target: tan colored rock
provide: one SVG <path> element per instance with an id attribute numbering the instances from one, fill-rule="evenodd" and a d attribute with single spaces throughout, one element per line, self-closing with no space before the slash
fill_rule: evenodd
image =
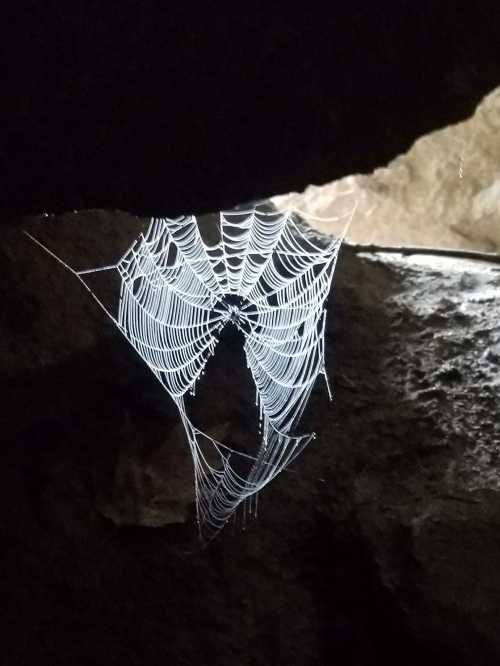
<path id="1" fill-rule="evenodd" d="M 271 200 L 278 208 L 295 207 L 307 214 L 322 218 L 344 215 L 357 202 L 356 212 L 347 236 L 351 242 L 445 247 L 496 251 L 500 250 L 500 87 L 483 99 L 472 117 L 461 123 L 436 131 L 417 140 L 407 153 L 396 158 L 385 167 L 378 168 L 370 175 L 354 175 L 320 186 L 311 185 L 302 193 L 293 193 L 275 197 Z M 339 222 L 317 219 L 313 219 L 311 223 L 320 230 L 329 233 L 339 233 L 345 224 L 345 219 Z"/>

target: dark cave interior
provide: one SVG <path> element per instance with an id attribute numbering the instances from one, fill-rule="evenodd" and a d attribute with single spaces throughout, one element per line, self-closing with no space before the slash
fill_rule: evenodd
<path id="1" fill-rule="evenodd" d="M 370 171 L 404 150 L 420 135 L 468 116 L 485 93 L 498 84 L 498 3 L 489 0 L 474 4 L 462 2 L 392 2 L 381 6 L 355 0 L 347 5 L 327 3 L 305 8 L 299 4 L 254 2 L 242 9 L 237 3 L 172 3 L 162 12 L 154 2 L 74 2 L 70 4 L 31 2 L 9 7 L 4 14 L 3 60 L 7 65 L 3 78 L 0 153 L 0 204 L 6 218 L 15 213 L 97 208 L 121 209 L 144 214 L 169 214 L 220 210 L 246 201 L 329 181 L 348 173 Z"/>
<path id="2" fill-rule="evenodd" d="M 4 34 L 0 47 L 6 66 L 0 110 L 0 218 L 6 226 L 0 258 L 7 271 L 2 315 L 5 404 L 0 424 L 4 440 L 0 514 L 2 634 L 0 661 L 8 666 L 29 665 L 181 664 L 364 666 L 384 664 L 469 666 L 467 650 L 461 651 L 461 606 L 451 633 L 432 633 L 442 617 L 427 621 L 425 604 L 411 585 L 420 578 L 419 561 L 409 545 L 409 528 L 394 517 L 399 510 L 388 490 L 373 529 L 391 535 L 391 567 L 367 546 L 372 534 L 361 535 L 351 507 L 342 503 L 344 478 L 365 474 L 367 463 L 357 416 L 363 413 L 375 437 L 407 447 L 404 452 L 369 454 L 367 462 L 405 485 L 422 430 L 433 446 L 436 426 L 423 407 L 405 405 L 405 420 L 384 421 L 377 410 L 389 412 L 403 390 L 383 382 L 385 370 L 369 350 L 381 349 L 395 366 L 406 358 L 392 332 L 400 326 L 411 337 L 421 321 L 390 306 L 379 311 L 370 299 L 372 275 L 385 299 L 405 284 L 404 270 L 351 263 L 331 320 L 331 357 L 340 365 L 339 402 L 330 413 L 319 390 L 313 394 L 312 422 L 347 426 L 337 445 L 339 472 L 325 452 L 305 459 L 303 472 L 270 490 L 258 532 L 229 530 L 206 551 L 199 550 L 193 516 L 156 529 L 110 520 L 108 508 L 131 479 L 119 477 L 119 467 L 156 459 L 164 431 L 178 438 L 175 410 L 138 360 L 57 265 L 50 276 L 45 259 L 17 238 L 23 216 L 90 210 L 81 241 L 77 219 L 56 229 L 64 250 L 89 262 L 110 252 L 115 241 L 126 247 L 135 221 L 128 218 L 116 233 L 104 210 L 157 216 L 214 211 L 358 172 L 368 172 L 407 149 L 418 136 L 470 116 L 481 98 L 500 83 L 499 1 L 457 2 L 326 3 L 305 7 L 292 3 L 181 3 L 73 1 L 69 4 L 33 0 L 4 9 Z M 241 339 L 228 326 L 223 363 L 213 364 L 216 392 L 202 386 L 208 400 L 195 406 L 208 424 L 237 434 L 244 445 L 252 436 L 245 405 L 250 390 L 241 370 Z M 478 650 L 474 666 L 494 664 L 478 628 L 463 640 Z M 185 454 L 174 451 L 158 468 L 187 468 Z M 103 244 L 86 245 L 93 224 L 103 228 Z M 394 603 L 393 592 L 405 608 L 419 608 L 422 627 Z M 423 338 L 415 334 L 415 355 L 423 358 L 429 349 Z M 386 570 L 407 572 L 408 578 L 384 579 Z M 403 373 L 399 365 L 387 375 L 396 385 Z M 232 408 L 210 394 L 231 396 Z M 341 325 L 353 321 L 353 335 Z M 363 389 L 353 393 L 354 379 Z"/>

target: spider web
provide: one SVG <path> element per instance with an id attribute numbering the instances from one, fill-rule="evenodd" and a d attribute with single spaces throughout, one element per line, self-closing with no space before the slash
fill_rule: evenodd
<path id="1" fill-rule="evenodd" d="M 305 231 L 290 211 L 261 212 L 255 209 L 220 212 L 219 223 L 220 239 L 211 246 L 202 239 L 196 217 L 152 218 L 148 230 L 139 236 L 116 265 L 76 272 L 44 246 L 43 247 L 77 276 L 100 304 L 104 307 L 85 281 L 84 275 L 114 268 L 121 278 L 120 296 L 117 315 L 105 310 L 170 395 L 177 407 L 186 433 L 193 460 L 198 524 L 201 537 L 207 541 L 219 531 L 243 502 L 246 513 L 256 513 L 258 492 L 294 460 L 315 435 L 294 433 L 318 375 L 323 374 L 331 398 L 325 367 L 324 340 L 326 310 L 324 304 L 330 288 L 341 239 L 321 243 Z M 234 451 L 196 427 L 186 410 L 186 394 L 192 394 L 208 360 L 214 353 L 222 330 L 229 322 L 243 333 L 246 358 L 255 386 L 261 426 L 261 440 L 256 457 Z M 235 456 L 243 456 L 251 462 L 248 472 L 243 474 L 234 463 Z M 207 442 L 216 455 L 206 455 Z"/>

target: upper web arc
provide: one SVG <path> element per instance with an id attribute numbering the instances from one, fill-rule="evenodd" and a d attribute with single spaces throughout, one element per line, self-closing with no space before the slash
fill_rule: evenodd
<path id="1" fill-rule="evenodd" d="M 216 274 L 214 270 L 213 263 L 208 256 L 207 249 L 201 237 L 196 218 L 193 214 L 189 216 L 172 220 L 165 218 L 163 220 L 177 247 L 180 252 L 198 280 L 218 299 L 223 298 L 223 291 L 220 284 L 220 279 Z"/>
<path id="2" fill-rule="evenodd" d="M 254 209 L 251 214 L 253 223 L 248 232 L 246 250 L 246 260 L 242 268 L 241 280 L 238 286 L 238 293 L 243 297 L 248 298 L 251 291 L 259 281 L 265 269 L 272 258 L 288 218 L 287 214 L 279 213 L 272 214 L 278 219 L 271 219 L 271 215 L 267 215 L 262 219 L 259 212 Z M 224 219 L 228 225 L 230 220 L 242 214 L 238 212 L 224 213 L 221 226 L 224 227 Z M 261 262 L 252 262 L 252 256 L 263 258 Z M 244 214 L 249 215 L 248 211 Z"/>

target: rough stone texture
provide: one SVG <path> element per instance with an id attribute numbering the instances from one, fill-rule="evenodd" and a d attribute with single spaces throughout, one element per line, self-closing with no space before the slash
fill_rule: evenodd
<path id="1" fill-rule="evenodd" d="M 352 175 L 322 186 L 309 185 L 303 193 L 280 196 L 271 200 L 279 207 L 294 206 L 319 218 L 345 214 L 357 200 L 358 206 L 347 236 L 352 242 L 476 249 L 490 251 L 500 251 L 500 88 L 496 88 L 483 100 L 472 117 L 466 121 L 431 133 L 418 139 L 408 152 L 391 161 L 386 167 L 378 168 L 370 175 Z M 330 233 L 341 230 L 341 223 L 316 220 L 314 224 L 318 229 Z"/>
<path id="2" fill-rule="evenodd" d="M 0 499 L 2 664 L 143 664 L 148 663 L 253 665 L 274 663 L 369 666 L 380 664 L 498 665 L 500 657 L 500 499 L 498 470 L 500 373 L 500 274 L 498 264 L 422 255 L 366 254 L 344 247 L 329 308 L 327 355 L 336 400 L 329 406 L 322 385 L 314 391 L 304 428 L 317 430 L 318 438 L 294 465 L 261 494 L 258 517 L 242 532 L 229 526 L 207 550 L 199 550 L 192 501 L 192 481 L 177 415 L 167 396 L 77 281 L 15 228 L 4 232 L 0 245 L 2 315 L 0 353 L 2 368 Z M 245 371 L 240 340 L 229 332 L 208 369 L 193 408 L 202 427 L 224 435 L 232 446 L 256 435 L 253 389 Z M 22 223 L 78 269 L 116 261 L 145 222 L 132 216 L 94 211 Z M 116 286 L 106 277 L 94 287 L 110 300 Z"/>
<path id="3" fill-rule="evenodd" d="M 365 409 L 358 402 L 349 420 L 360 419 L 351 445 L 349 467 L 344 472 L 351 484 L 347 492 L 355 507 L 358 523 L 378 564 L 381 577 L 394 592 L 416 632 L 448 642 L 468 656 L 470 663 L 497 662 L 500 654 L 499 628 L 500 594 L 497 571 L 500 560 L 500 507 L 498 458 L 500 451 L 500 368 L 497 357 L 500 334 L 500 271 L 477 263 L 445 259 L 401 259 L 378 256 L 377 265 L 369 264 L 373 311 L 381 344 L 371 346 L 380 374 L 371 387 L 362 383 L 365 370 L 360 375 Z M 383 311 L 388 329 L 378 317 Z M 379 271 L 378 279 L 370 272 Z"/>

